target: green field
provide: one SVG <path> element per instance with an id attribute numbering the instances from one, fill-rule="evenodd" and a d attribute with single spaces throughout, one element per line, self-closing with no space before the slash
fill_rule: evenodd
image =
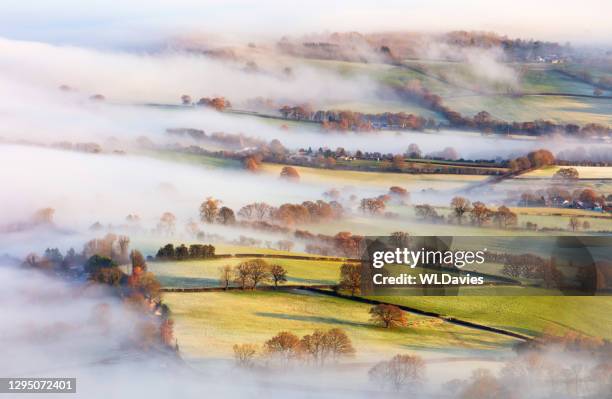
<path id="1" fill-rule="evenodd" d="M 390 87 L 402 86 L 410 81 L 419 80 L 423 86 L 433 93 L 442 96 L 445 104 L 467 116 L 471 116 L 481 111 L 485 110 L 498 119 L 509 121 L 529 121 L 539 119 L 546 119 L 562 123 L 574 123 L 583 124 L 594 122 L 605 124 L 612 124 L 612 104 L 609 100 L 592 98 L 576 98 L 559 96 L 547 97 L 538 96 L 510 97 L 507 93 L 560 93 L 586 95 L 593 95 L 594 86 L 562 74 L 549 65 L 535 64 L 504 64 L 500 66 L 507 71 L 500 79 L 487 79 L 477 72 L 478 67 L 456 62 L 415 60 L 405 60 L 400 67 L 383 64 L 350 62 L 325 60 L 308 60 L 309 64 L 325 69 L 330 69 L 348 77 L 366 77 Z M 383 101 L 373 100 L 372 101 L 340 104 L 335 108 L 344 108 L 360 111 L 379 112 L 385 106 L 390 107 L 386 111 L 403 110 L 428 117 L 432 116 L 444 122 L 444 118 L 415 103 L 387 104 Z M 608 73 L 594 71 L 596 76 L 604 76 Z"/>
<path id="2" fill-rule="evenodd" d="M 164 287 L 207 287 L 220 286 L 219 277 L 219 267 L 226 265 L 234 266 L 249 258 L 230 258 L 226 259 L 148 262 L 148 269 L 156 275 Z M 283 266 L 287 271 L 287 284 L 315 285 L 326 284 L 336 284 L 338 280 L 340 267 L 343 262 L 333 261 L 303 260 L 297 259 L 281 259 L 269 258 L 264 260 L 270 264 L 277 264 Z"/>
<path id="3" fill-rule="evenodd" d="M 369 305 L 343 299 L 301 292 L 235 291 L 216 293 L 168 293 L 163 297 L 172 310 L 175 321 L 175 332 L 182 351 L 189 357 L 217 357 L 228 358 L 232 356 L 232 345 L 238 343 L 252 343 L 261 344 L 279 331 L 291 331 L 300 336 L 318 329 L 341 328 L 346 330 L 356 349 L 358 359 L 416 350 L 435 353 L 442 352 L 446 355 L 461 354 L 476 350 L 506 349 L 516 341 L 494 334 L 457 326 L 429 317 L 409 315 L 410 323 L 407 327 L 395 330 L 387 330 L 374 326 L 369 320 Z"/>
<path id="4" fill-rule="evenodd" d="M 570 192 L 577 189 L 591 188 L 607 196 L 612 193 L 612 167 L 574 167 L 579 171 L 580 178 L 574 181 L 566 182 L 555 181 L 551 179 L 554 174 L 561 166 L 549 166 L 524 174 L 512 179 L 509 179 L 495 185 L 496 190 L 526 190 L 545 189 L 550 186 L 563 184 Z"/>
<path id="5" fill-rule="evenodd" d="M 414 190 L 433 189 L 450 189 L 463 187 L 469 183 L 481 181 L 487 178 L 487 176 L 449 174 L 450 175 L 438 174 L 417 174 L 397 173 L 350 171 L 303 167 L 295 167 L 299 174 L 301 181 L 315 183 L 324 183 L 336 185 L 339 188 L 346 186 L 353 186 L 364 187 L 364 186 L 380 188 L 386 192 L 389 187 L 396 185 L 404 187 L 410 191 Z M 267 173 L 279 175 L 283 165 L 273 164 L 262 164 L 262 170 Z"/>
<path id="6" fill-rule="evenodd" d="M 546 329 L 560 333 L 573 331 L 597 337 L 612 339 L 612 297 L 567 297 L 515 296 L 496 297 L 474 296 L 448 297 L 413 297 L 407 296 L 397 297 L 385 296 L 372 298 L 383 301 L 415 307 L 420 309 L 460 318 L 467 320 L 534 336 Z"/>
<path id="7" fill-rule="evenodd" d="M 612 179 L 612 167 L 605 167 L 597 166 L 593 167 L 585 166 L 572 166 L 572 168 L 577 170 L 581 179 L 598 179 L 596 178 L 605 179 L 603 178 Z M 560 169 L 564 166 L 558 166 L 550 166 L 537 169 L 519 176 L 516 178 L 550 178 Z"/>
<path id="8" fill-rule="evenodd" d="M 142 151 L 143 155 L 149 156 L 158 159 L 181 163 L 185 163 L 193 165 L 202 166 L 206 168 L 242 168 L 240 161 L 226 158 L 214 157 L 203 155 L 172 151 L 164 151 L 160 150 L 158 151 Z"/>
<path id="9" fill-rule="evenodd" d="M 563 97 L 559 96 L 531 96 L 516 98 L 517 97 L 497 96 L 472 95 L 445 98 L 445 104 L 467 116 L 472 116 L 484 109 L 497 119 L 508 121 L 531 121 L 539 119 L 551 120 L 558 123 L 575 123 L 582 125 L 589 123 L 600 123 L 606 125 L 612 124 L 612 101 L 604 99 Z"/>

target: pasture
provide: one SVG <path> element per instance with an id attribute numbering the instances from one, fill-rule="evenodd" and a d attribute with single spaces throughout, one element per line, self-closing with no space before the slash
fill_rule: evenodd
<path id="1" fill-rule="evenodd" d="M 417 308 L 513 331 L 532 336 L 536 336 L 547 330 L 560 334 L 567 332 L 574 332 L 607 339 L 612 339 L 612 298 L 608 296 L 593 297 L 535 296 L 523 296 L 522 288 L 516 287 L 516 296 L 470 296 L 448 297 L 424 297 L 398 296 L 372 297 L 374 299 Z"/>
<path id="2" fill-rule="evenodd" d="M 154 273 L 164 287 L 173 287 L 184 288 L 221 286 L 219 268 L 226 265 L 234 266 L 251 258 L 225 258 L 221 259 L 149 262 L 148 269 Z M 285 259 L 265 258 L 266 263 L 280 265 L 287 270 L 287 284 L 313 285 L 336 284 L 339 278 L 339 272 L 342 262 L 336 261 L 327 261 L 292 259 Z M 264 285 L 272 285 L 272 282 L 265 282 Z"/>
<path id="3" fill-rule="evenodd" d="M 209 293 L 168 293 L 163 297 L 172 310 L 175 321 L 175 332 L 183 352 L 189 357 L 211 357 L 232 358 L 232 345 L 239 343 L 253 343 L 261 345 L 279 331 L 290 331 L 300 336 L 318 329 L 343 328 L 350 337 L 357 352 L 355 358 L 360 359 L 400 352 L 419 351 L 428 352 L 433 355 L 442 351 L 447 355 L 473 354 L 480 350 L 505 350 L 516 341 L 499 335 L 449 324 L 438 319 L 409 314 L 409 325 L 403 328 L 389 330 L 375 326 L 370 322 L 369 305 L 348 300 L 299 291 L 288 292 L 256 291 L 233 291 Z"/>

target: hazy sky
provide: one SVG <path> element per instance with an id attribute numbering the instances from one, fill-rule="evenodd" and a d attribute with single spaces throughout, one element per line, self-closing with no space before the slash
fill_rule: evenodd
<path id="1" fill-rule="evenodd" d="M 606 0 L 536 0 L 490 1 L 482 0 L 381 0 L 375 1 L 353 0 L 311 0 L 307 2 L 264 0 L 255 1 L 239 0 L 94 0 L 87 1 L 67 0 L 24 1 L 20 0 L 0 0 L 0 35 L 18 39 L 102 46 L 136 46 L 151 43 L 168 35 L 196 30 L 206 32 L 275 34 L 354 30 L 365 31 L 394 30 L 420 30 L 437 31 L 459 29 L 495 31 L 513 36 L 530 37 L 587 43 L 612 43 L 612 25 L 608 20 L 612 12 L 612 1 Z"/>

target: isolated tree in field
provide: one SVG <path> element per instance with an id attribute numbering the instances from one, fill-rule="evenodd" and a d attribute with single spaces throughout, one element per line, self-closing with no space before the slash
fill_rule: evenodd
<path id="1" fill-rule="evenodd" d="M 578 218 L 579 217 L 573 216 L 569 219 L 568 227 L 573 231 L 574 231 L 578 230 L 580 226 L 580 222 Z"/>
<path id="2" fill-rule="evenodd" d="M 512 212 L 508 207 L 501 205 L 497 211 L 493 213 L 493 219 L 496 224 L 501 228 L 506 228 L 510 226 L 514 226 L 517 224 L 518 220 L 516 213 Z"/>
<path id="3" fill-rule="evenodd" d="M 234 344 L 233 347 L 234 356 L 236 364 L 240 367 L 246 368 L 250 368 L 254 366 L 254 359 L 257 353 L 258 349 L 256 345 L 252 344 Z"/>
<path id="4" fill-rule="evenodd" d="M 398 307 L 394 305 L 386 304 L 378 304 L 370 309 L 371 321 L 385 328 L 393 328 L 407 325 L 407 319 L 404 312 Z"/>
<path id="5" fill-rule="evenodd" d="M 451 207 L 454 216 L 457 220 L 460 225 L 465 215 L 465 214 L 471 210 L 471 204 L 469 200 L 465 198 L 460 196 L 455 196 L 451 201 Z"/>
<path id="6" fill-rule="evenodd" d="M 176 217 L 173 213 L 169 212 L 164 212 L 160 218 L 158 225 L 158 230 L 166 235 L 174 235 L 176 228 Z"/>
<path id="7" fill-rule="evenodd" d="M 185 94 L 181 96 L 181 101 L 183 105 L 190 105 L 192 102 L 192 97 L 188 95 Z"/>
<path id="8" fill-rule="evenodd" d="M 283 167 L 280 173 L 280 177 L 284 179 L 296 182 L 300 180 L 300 176 L 297 170 L 293 167 L 289 166 L 284 166 L 286 167 Z"/>
<path id="9" fill-rule="evenodd" d="M 561 168 L 554 173 L 553 178 L 553 179 L 558 180 L 570 180 L 568 181 L 580 179 L 579 178 L 579 172 L 574 168 Z"/>
<path id="10" fill-rule="evenodd" d="M 294 333 L 283 331 L 264 343 L 264 349 L 266 354 L 278 358 L 281 362 L 285 364 L 299 356 L 300 352 L 300 340 Z"/>
<path id="11" fill-rule="evenodd" d="M 274 283 L 274 286 L 277 287 L 279 283 L 285 283 L 287 280 L 286 276 L 287 272 L 282 266 L 277 264 L 274 264 L 270 266 L 270 274 L 272 279 Z"/>
<path id="12" fill-rule="evenodd" d="M 216 221 L 220 224 L 226 225 L 230 225 L 235 224 L 236 220 L 234 212 L 231 208 L 227 207 L 223 206 L 225 207 L 221 207 L 216 217 Z"/>
<path id="13" fill-rule="evenodd" d="M 220 267 L 219 268 L 219 279 L 220 283 L 226 291 L 228 289 L 234 275 L 234 273 L 233 268 L 229 265 L 224 265 Z"/>
<path id="14" fill-rule="evenodd" d="M 350 291 L 352 296 L 360 292 L 361 282 L 361 265 L 358 263 L 345 263 L 341 266 L 340 273 L 340 281 L 339 285 L 341 289 L 344 289 Z"/>
<path id="15" fill-rule="evenodd" d="M 425 375 L 425 363 L 421 357 L 414 355 L 403 355 L 399 354 L 387 361 L 381 361 L 371 368 L 368 373 L 371 380 L 384 388 L 389 388 L 397 392 L 404 390 L 412 390 L 423 382 Z"/>
<path id="16" fill-rule="evenodd" d="M 484 224 L 489 221 L 492 215 L 492 211 L 486 207 L 486 205 L 482 202 L 478 201 L 474 203 L 472 209 L 470 212 L 470 216 L 473 224 L 480 226 Z"/>
<path id="17" fill-rule="evenodd" d="M 199 213 L 200 211 L 200 217 L 202 221 L 206 223 L 214 223 L 219 212 L 219 206 L 221 201 L 218 200 L 212 197 L 208 197 L 200 206 Z"/>

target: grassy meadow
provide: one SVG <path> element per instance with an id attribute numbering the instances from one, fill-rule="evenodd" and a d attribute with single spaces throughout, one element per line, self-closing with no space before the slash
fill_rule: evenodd
<path id="1" fill-rule="evenodd" d="M 450 189 L 463 187 L 466 183 L 477 182 L 487 178 L 486 176 L 468 175 L 458 175 L 430 174 L 426 175 L 418 174 L 378 172 L 370 172 L 324 169 L 323 168 L 295 167 L 300 175 L 300 181 L 308 183 L 319 183 L 332 184 L 338 187 L 351 186 L 359 186 L 378 187 L 386 191 L 392 186 L 397 185 L 401 186 L 411 191 L 415 190 L 434 189 Z M 275 164 L 263 164 L 262 169 L 264 173 L 279 175 L 283 165 Z"/>
<path id="2" fill-rule="evenodd" d="M 149 262 L 148 269 L 154 273 L 164 287 L 178 287 L 183 288 L 220 286 L 219 277 L 219 268 L 225 265 L 234 266 L 241 262 L 248 260 L 250 258 L 229 258 L 225 259 L 199 260 Z M 287 284 L 313 285 L 332 284 L 337 284 L 341 262 L 337 261 L 303 260 L 299 259 L 281 259 L 269 258 L 264 260 L 270 264 L 278 264 L 287 270 Z"/>
<path id="3" fill-rule="evenodd" d="M 176 324 L 175 332 L 183 351 L 194 357 L 212 357 L 231 358 L 233 344 L 240 343 L 255 343 L 260 345 L 276 333 L 282 331 L 290 331 L 300 336 L 318 329 L 342 328 L 347 332 L 357 351 L 357 359 L 405 351 L 443 352 L 448 355 L 465 353 L 469 351 L 506 349 L 517 341 L 502 336 L 449 324 L 434 318 L 413 315 L 409 315 L 409 325 L 404 328 L 389 330 L 374 326 L 370 321 L 368 312 L 371 306 L 344 299 L 311 294 L 299 291 L 288 292 L 254 291 L 234 291 L 217 293 L 165 293 L 165 302 L 171 307 Z"/>
<path id="4" fill-rule="evenodd" d="M 612 339 L 612 298 L 605 296 L 598 297 L 528 296 L 522 296 L 521 288 L 516 287 L 516 296 L 489 296 L 427 297 L 396 296 L 371 297 L 379 300 L 413 307 L 492 326 L 505 329 L 532 336 L 538 336 L 542 331 L 547 330 L 558 333 L 575 332 L 592 336 Z"/>

